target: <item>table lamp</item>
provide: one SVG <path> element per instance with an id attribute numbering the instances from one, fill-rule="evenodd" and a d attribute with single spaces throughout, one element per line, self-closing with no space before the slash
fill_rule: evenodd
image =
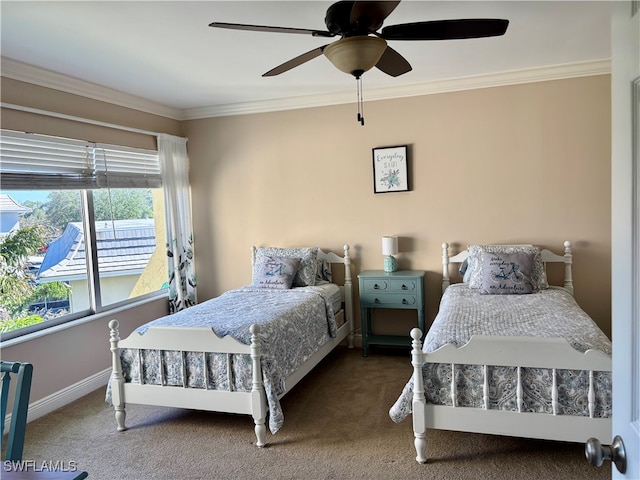
<path id="1" fill-rule="evenodd" d="M 393 272 L 397 270 L 397 262 L 393 255 L 398 253 L 398 236 L 382 236 L 382 253 L 386 256 L 384 260 L 384 272 Z"/>

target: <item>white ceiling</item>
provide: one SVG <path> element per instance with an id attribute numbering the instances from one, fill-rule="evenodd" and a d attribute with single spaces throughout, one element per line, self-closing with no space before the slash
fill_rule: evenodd
<path id="1" fill-rule="evenodd" d="M 353 78 L 337 70 L 322 56 L 276 77 L 264 78 L 260 75 L 283 62 L 334 40 L 303 35 L 227 30 L 207 27 L 213 21 L 327 30 L 323 18 L 332 1 L 137 1 L 1 1 L 1 33 L 2 75 L 132 106 L 137 100 L 141 109 L 177 118 L 191 118 L 328 103 L 355 102 L 356 86 Z M 426 1 L 404 0 L 386 20 L 384 26 L 419 21 L 459 18 L 506 18 L 511 24 L 503 37 L 446 41 L 389 42 L 414 67 L 411 72 L 393 79 L 374 68 L 363 76 L 364 100 L 420 93 L 449 86 L 489 85 L 488 78 L 502 78 L 515 83 L 519 79 L 597 73 L 608 68 L 610 56 L 610 7 L 607 1 Z"/>

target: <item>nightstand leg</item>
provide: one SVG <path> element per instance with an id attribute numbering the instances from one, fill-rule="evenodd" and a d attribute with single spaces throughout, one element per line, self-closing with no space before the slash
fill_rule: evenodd
<path id="1" fill-rule="evenodd" d="M 361 308 L 361 321 L 362 339 L 363 357 L 368 357 L 368 346 L 369 324 L 369 308 Z"/>

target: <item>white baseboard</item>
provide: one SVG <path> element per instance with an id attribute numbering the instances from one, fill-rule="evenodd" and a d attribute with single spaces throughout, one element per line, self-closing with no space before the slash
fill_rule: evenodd
<path id="1" fill-rule="evenodd" d="M 29 404 L 27 416 L 27 422 L 31 422 L 64 406 L 90 393 L 99 388 L 107 385 L 112 369 L 108 368 L 91 376 L 39 400 Z M 11 415 L 10 413 L 5 416 L 5 426 L 10 425 Z"/>

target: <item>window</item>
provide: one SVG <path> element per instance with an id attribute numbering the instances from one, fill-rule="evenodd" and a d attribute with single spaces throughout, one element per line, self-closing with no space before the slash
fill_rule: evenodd
<path id="1" fill-rule="evenodd" d="M 119 306 L 166 288 L 167 270 L 164 200 L 157 152 L 2 130 L 0 138 L 1 165 L 0 217 L 0 328 L 3 340 Z"/>

